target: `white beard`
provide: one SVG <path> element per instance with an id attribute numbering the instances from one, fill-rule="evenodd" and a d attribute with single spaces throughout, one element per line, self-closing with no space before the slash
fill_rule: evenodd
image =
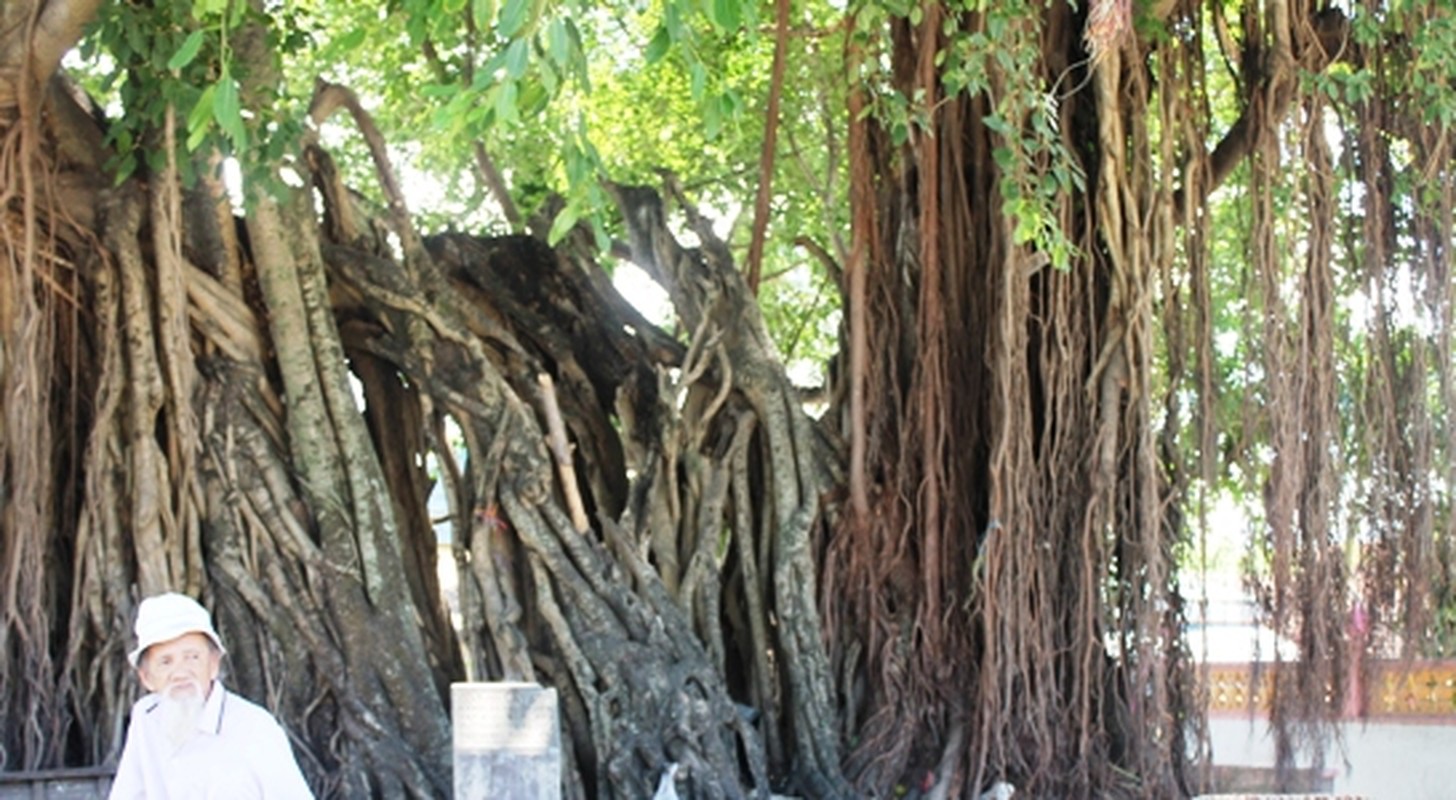
<path id="1" fill-rule="evenodd" d="M 159 719 L 164 733 L 176 751 L 186 744 L 197 735 L 197 724 L 205 704 L 205 698 L 202 692 L 195 688 L 182 688 L 161 693 L 158 711 L 162 714 Z"/>

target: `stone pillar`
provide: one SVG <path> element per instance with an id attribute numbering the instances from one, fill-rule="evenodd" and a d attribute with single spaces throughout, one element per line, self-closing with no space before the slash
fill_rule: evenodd
<path id="1" fill-rule="evenodd" d="M 561 800 L 562 758 L 557 695 L 555 690 L 532 683 L 453 683 L 451 689 L 453 731 L 454 793 L 456 800 L 477 800 L 493 798 L 520 798 L 524 800 Z"/>

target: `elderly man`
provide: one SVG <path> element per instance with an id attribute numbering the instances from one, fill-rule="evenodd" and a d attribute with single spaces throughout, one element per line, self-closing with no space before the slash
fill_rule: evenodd
<path id="1" fill-rule="evenodd" d="M 110 794 L 111 800 L 160 800 L 258 798 L 268 800 L 312 797 L 281 726 L 268 711 L 225 689 L 218 679 L 224 649 L 207 610 L 188 596 L 170 593 L 147 598 L 141 604 L 135 626 L 137 645 L 127 656 L 149 693 L 133 706 L 126 742 Z"/>

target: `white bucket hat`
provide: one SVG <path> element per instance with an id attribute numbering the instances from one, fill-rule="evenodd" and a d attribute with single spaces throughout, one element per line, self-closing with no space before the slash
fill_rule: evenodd
<path id="1" fill-rule="evenodd" d="M 146 649 L 153 645 L 167 642 L 189 633 L 202 633 L 211 639 L 222 655 L 226 653 L 219 636 L 213 627 L 210 614 L 204 607 L 190 597 L 175 593 L 166 593 L 144 599 L 141 603 L 135 625 L 137 647 L 128 653 L 128 658 L 133 667 L 138 666 L 140 658 Z"/>

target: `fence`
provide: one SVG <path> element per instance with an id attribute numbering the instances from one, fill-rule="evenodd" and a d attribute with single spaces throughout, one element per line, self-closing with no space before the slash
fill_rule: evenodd
<path id="1" fill-rule="evenodd" d="M 109 768 L 73 768 L 30 772 L 26 771 L 0 772 L 0 800 L 105 800 L 109 791 L 113 770 Z"/>
<path id="2" fill-rule="evenodd" d="M 1341 705 L 1343 718 L 1430 724 L 1456 724 L 1456 660 L 1382 661 L 1367 662 L 1365 670 L 1356 672 Z M 1300 662 L 1208 664 L 1205 672 L 1210 716 L 1267 715 L 1277 670 L 1293 671 L 1301 668 Z"/>

